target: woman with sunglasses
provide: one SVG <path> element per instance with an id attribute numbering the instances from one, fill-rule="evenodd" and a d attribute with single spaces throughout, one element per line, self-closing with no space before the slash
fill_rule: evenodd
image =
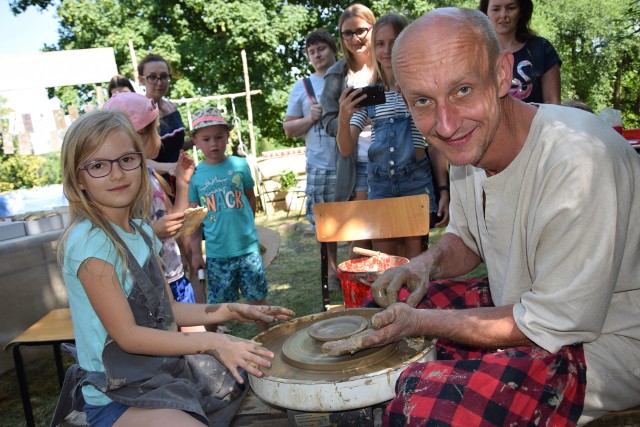
<path id="1" fill-rule="evenodd" d="M 339 19 L 340 45 L 344 58 L 329 68 L 325 76 L 325 84 L 321 99 L 323 111 L 321 122 L 327 134 L 336 137 L 338 130 L 338 116 L 340 109 L 340 98 L 342 93 L 352 87 L 363 87 L 371 83 L 374 69 L 371 52 L 371 31 L 376 21 L 374 14 L 369 8 L 361 4 L 355 3 L 345 9 Z M 336 186 L 334 194 L 334 201 L 362 200 L 367 199 L 368 188 L 367 183 L 367 174 L 368 150 L 371 143 L 371 126 L 367 125 L 360 134 L 352 153 L 348 156 L 343 156 L 338 152 L 336 162 Z M 353 242 L 352 246 L 371 246 L 362 242 Z M 351 258 L 355 255 L 350 251 Z"/>

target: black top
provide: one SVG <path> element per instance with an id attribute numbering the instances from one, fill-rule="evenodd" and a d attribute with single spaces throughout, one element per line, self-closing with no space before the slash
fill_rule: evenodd
<path id="1" fill-rule="evenodd" d="M 154 160 L 158 162 L 167 163 L 177 162 L 181 148 L 183 148 L 185 140 L 185 127 L 180 114 L 177 110 L 165 116 L 160 118 L 160 134 L 162 145 L 159 154 Z"/>
<path id="2" fill-rule="evenodd" d="M 563 64 L 552 44 L 547 40 L 541 37 L 535 37 L 528 40 L 522 48 L 514 53 L 514 62 L 512 86 L 510 92 L 515 98 L 520 99 L 526 102 L 543 103 L 541 78 L 546 72 L 556 64 Z"/>

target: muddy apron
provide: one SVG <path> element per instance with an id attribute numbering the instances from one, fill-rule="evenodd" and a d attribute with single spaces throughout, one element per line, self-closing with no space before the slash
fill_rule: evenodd
<path id="1" fill-rule="evenodd" d="M 92 384 L 113 400 L 127 406 L 146 408 L 170 408 L 186 411 L 203 423 L 211 425 L 229 425 L 248 391 L 248 382 L 239 385 L 229 371 L 211 355 L 163 356 L 150 356 L 128 353 L 122 350 L 111 337 L 107 336 L 102 355 L 105 372 L 87 372 L 80 385 Z M 169 295 L 166 288 L 163 272 L 153 251 L 151 240 L 141 228 L 131 223 L 150 248 L 150 256 L 142 268 L 126 246 L 121 242 L 127 253 L 128 268 L 134 284 L 128 300 L 137 325 L 162 330 L 177 331 Z"/>

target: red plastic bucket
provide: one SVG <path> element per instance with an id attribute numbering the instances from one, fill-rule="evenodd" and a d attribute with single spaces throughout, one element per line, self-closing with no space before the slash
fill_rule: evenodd
<path id="1" fill-rule="evenodd" d="M 362 302 L 369 292 L 371 284 L 387 269 L 405 264 L 409 262 L 407 258 L 395 256 L 375 256 L 373 257 L 363 258 L 345 261 L 338 266 L 337 275 L 340 280 L 346 309 L 347 308 L 361 307 Z"/>

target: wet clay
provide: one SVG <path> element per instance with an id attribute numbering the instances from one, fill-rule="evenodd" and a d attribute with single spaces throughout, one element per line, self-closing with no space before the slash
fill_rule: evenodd
<path id="1" fill-rule="evenodd" d="M 346 339 L 368 328 L 369 324 L 368 320 L 361 316 L 341 316 L 319 321 L 310 326 L 306 329 L 311 337 L 317 341 L 327 342 L 328 341 L 334 341 Z"/>
<path id="2" fill-rule="evenodd" d="M 275 354 L 271 369 L 261 368 L 264 374 L 263 380 L 285 381 L 290 380 L 297 382 L 302 381 L 333 383 L 362 375 L 393 369 L 416 357 L 420 357 L 431 341 L 420 338 L 407 338 L 383 347 L 368 349 L 351 355 L 335 356 L 325 354 L 321 352 L 322 342 L 312 339 L 307 329 L 317 322 L 342 316 L 362 316 L 370 322 L 372 316 L 382 309 L 355 308 L 326 312 L 307 316 L 278 325 L 258 335 L 253 339 Z M 305 350 L 296 355 L 290 351 L 298 352 L 303 346 Z"/>
<path id="3" fill-rule="evenodd" d="M 394 350 L 394 346 L 388 346 L 376 348 L 372 348 L 361 351 L 356 355 L 352 356 L 350 351 L 339 353 L 331 353 L 322 351 L 323 345 L 331 343 L 315 340 L 307 332 L 308 327 L 297 332 L 283 343 L 282 351 L 285 362 L 292 366 L 307 370 L 316 371 L 334 371 L 348 369 L 356 365 L 362 368 L 375 363 L 380 360 L 386 359 Z M 339 343 L 343 343 L 350 340 L 340 340 Z M 355 334 L 358 335 L 363 332 Z M 349 356 L 343 357 L 348 354 Z"/>
<path id="4" fill-rule="evenodd" d="M 357 352 L 361 352 L 363 348 L 362 343 L 366 337 L 373 333 L 374 329 L 367 329 L 348 337 L 349 338 L 323 343 L 321 350 L 323 353 L 336 356 L 349 354 L 352 355 Z"/>

